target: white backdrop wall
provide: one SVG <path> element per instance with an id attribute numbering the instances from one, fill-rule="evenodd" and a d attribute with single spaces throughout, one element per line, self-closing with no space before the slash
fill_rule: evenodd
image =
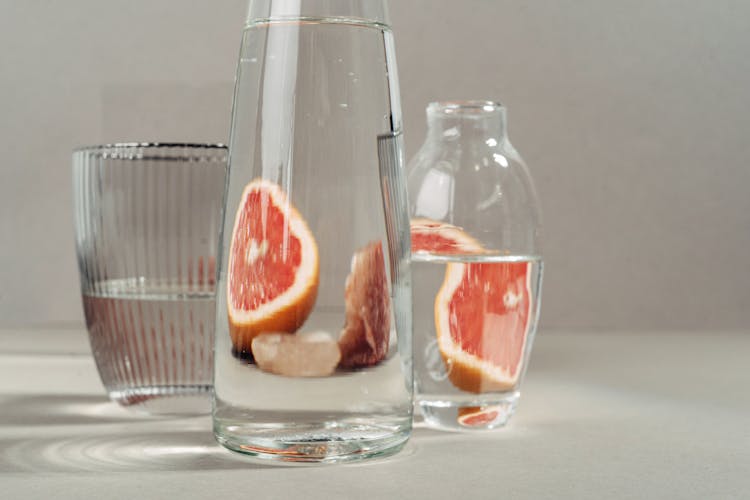
<path id="1" fill-rule="evenodd" d="M 415 153 L 425 133 L 423 109 L 428 100 L 478 98 L 501 100 L 508 106 L 511 139 L 525 157 L 535 175 L 545 214 L 545 275 L 542 327 L 589 329 L 750 329 L 750 194 L 750 3 L 742 0 L 631 0 L 627 2 L 588 0 L 528 1 L 492 0 L 392 0 L 391 13 L 396 37 L 408 153 Z M 246 5 L 244 0 L 187 1 L 183 0 L 24 0 L 0 0 L 0 327 L 82 322 L 72 230 L 70 151 L 76 145 L 128 140 L 227 141 L 235 64 Z"/>

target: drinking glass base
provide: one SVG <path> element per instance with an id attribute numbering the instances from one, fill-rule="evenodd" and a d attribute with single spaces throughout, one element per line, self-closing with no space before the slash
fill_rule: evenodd
<path id="1" fill-rule="evenodd" d="M 214 433 L 218 442 L 229 450 L 248 455 L 257 459 L 292 463 L 340 463 L 393 455 L 403 448 L 411 433 L 411 425 L 400 425 L 396 428 L 375 424 L 355 423 L 288 424 L 269 426 L 255 424 L 225 425 L 219 422 L 215 424 Z"/>
<path id="2" fill-rule="evenodd" d="M 461 401 L 428 399 L 419 398 L 418 403 L 424 422 L 427 426 L 439 429 L 453 431 L 471 431 L 495 429 L 505 426 L 515 411 L 520 394 L 516 393 L 503 397 L 483 397 L 472 400 Z"/>
<path id="3" fill-rule="evenodd" d="M 169 416 L 184 416 L 208 414 L 211 410 L 211 399 L 212 385 L 180 385 L 144 386 L 113 390 L 108 391 L 110 399 L 127 408 L 136 411 L 152 415 Z"/>

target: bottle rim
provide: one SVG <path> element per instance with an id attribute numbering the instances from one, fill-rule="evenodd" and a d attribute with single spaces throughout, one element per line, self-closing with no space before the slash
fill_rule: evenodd
<path id="1" fill-rule="evenodd" d="M 505 111 L 505 107 L 498 101 L 484 100 L 449 100 L 447 101 L 435 101 L 428 104 L 427 109 L 427 114 L 441 114 L 445 115 L 478 116 L 501 113 Z"/>

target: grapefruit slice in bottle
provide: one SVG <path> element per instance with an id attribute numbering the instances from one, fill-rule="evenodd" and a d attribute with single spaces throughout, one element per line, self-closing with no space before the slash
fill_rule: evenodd
<path id="1" fill-rule="evenodd" d="M 471 407 L 462 407 L 458 409 L 457 421 L 462 427 L 473 428 L 489 428 L 499 423 L 503 423 L 508 414 L 506 410 L 501 406 L 488 406 L 486 407 L 475 406 Z"/>
<path id="2" fill-rule="evenodd" d="M 246 185 L 236 214 L 229 255 L 227 283 L 227 301 L 230 336 L 234 347 L 238 352 L 250 352 L 253 338 L 264 332 L 280 332 L 293 333 L 301 327 L 312 310 L 316 299 L 319 280 L 319 260 L 317 244 L 306 222 L 288 199 L 281 187 L 274 183 L 263 179 L 255 179 Z"/>
<path id="3" fill-rule="evenodd" d="M 475 393 L 510 390 L 516 385 L 521 371 L 531 313 L 531 298 L 530 283 L 531 265 L 527 262 L 452 262 L 447 264 L 444 282 L 436 297 L 434 309 L 438 346 L 448 371 L 449 380 L 459 389 Z M 412 252 L 453 255 L 490 255 L 481 243 L 457 226 L 424 218 L 411 219 Z M 488 412 L 470 412 L 478 414 L 463 419 L 470 422 L 488 418 Z"/>
<path id="4" fill-rule="evenodd" d="M 475 254 L 483 251 L 482 245 L 475 239 L 464 232 L 461 228 L 445 223 L 423 218 L 415 218 L 410 220 L 411 232 L 411 246 L 412 252 L 427 252 L 441 254 Z"/>
<path id="5" fill-rule="evenodd" d="M 510 390 L 515 386 L 521 373 L 528 328 L 531 320 L 531 300 L 530 279 L 531 265 L 527 262 L 477 262 L 473 263 L 449 263 L 446 267 L 445 280 L 435 299 L 435 322 L 439 349 L 448 369 L 448 377 L 457 388 L 474 393 Z"/>

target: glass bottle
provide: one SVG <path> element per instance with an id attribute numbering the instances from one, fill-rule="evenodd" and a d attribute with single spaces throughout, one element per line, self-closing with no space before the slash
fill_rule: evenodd
<path id="1" fill-rule="evenodd" d="M 428 130 L 426 140 L 407 168 L 411 223 L 411 240 L 414 307 L 414 354 L 416 399 L 427 424 L 441 428 L 463 430 L 492 428 L 504 425 L 513 413 L 520 395 L 520 387 L 532 345 L 539 313 L 542 275 L 540 207 L 529 170 L 506 136 L 506 109 L 498 103 L 482 101 L 432 102 L 427 108 Z"/>
<path id="2" fill-rule="evenodd" d="M 401 113 L 393 40 L 383 0 L 251 0 L 242 42 L 233 107 L 228 178 L 217 301 L 213 421 L 216 440 L 232 450 L 260 457 L 288 461 L 337 462 L 393 453 L 401 448 L 410 435 L 412 411 L 411 318 L 409 271 L 408 210 L 401 144 Z"/>

